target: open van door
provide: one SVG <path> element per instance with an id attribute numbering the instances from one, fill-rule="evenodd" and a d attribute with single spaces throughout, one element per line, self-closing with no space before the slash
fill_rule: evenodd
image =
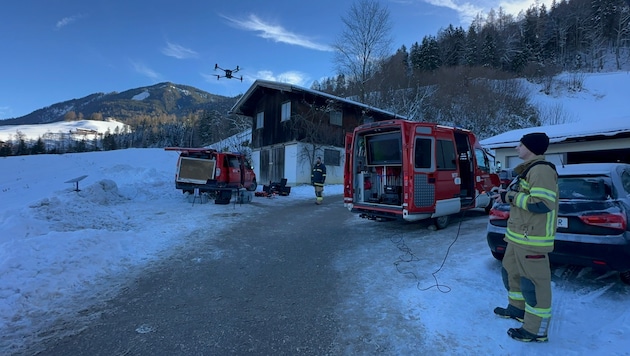
<path id="1" fill-rule="evenodd" d="M 352 205 L 354 191 L 353 184 L 353 172 L 352 168 L 353 166 L 352 162 L 353 162 L 352 152 L 353 132 L 348 132 L 350 133 L 346 133 L 345 142 L 345 153 L 344 176 L 344 206 L 348 207 L 348 204 Z"/>

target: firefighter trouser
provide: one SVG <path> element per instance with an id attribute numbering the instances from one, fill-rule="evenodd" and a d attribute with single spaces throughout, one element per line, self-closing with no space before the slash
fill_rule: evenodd
<path id="1" fill-rule="evenodd" d="M 317 201 L 317 203 L 321 203 L 323 200 L 323 193 L 324 187 L 319 185 L 314 185 L 315 193 Z"/>
<path id="2" fill-rule="evenodd" d="M 525 311 L 523 328 L 529 332 L 538 335 L 547 335 L 551 314 L 551 272 L 547 253 L 533 252 L 509 241 L 502 263 L 502 275 L 504 284 L 508 292 L 508 300 L 511 305 Z"/>

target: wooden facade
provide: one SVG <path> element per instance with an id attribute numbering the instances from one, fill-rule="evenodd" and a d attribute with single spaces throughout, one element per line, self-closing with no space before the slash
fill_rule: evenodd
<path id="1" fill-rule="evenodd" d="M 310 166 L 312 162 L 306 162 L 300 153 L 306 145 L 340 151 L 340 170 L 330 165 L 327 182 L 334 183 L 343 183 L 343 152 L 345 133 L 353 131 L 357 125 L 367 122 L 404 118 L 398 115 L 359 103 L 314 90 L 285 83 L 257 80 L 231 109 L 230 113 L 250 117 L 252 121 L 252 132 L 251 145 L 255 170 L 261 184 L 286 178 L 289 184 L 310 184 Z M 290 108 L 290 116 L 283 121 L 283 105 L 286 111 L 287 103 Z M 318 155 L 325 156 L 319 151 L 310 156 Z"/>

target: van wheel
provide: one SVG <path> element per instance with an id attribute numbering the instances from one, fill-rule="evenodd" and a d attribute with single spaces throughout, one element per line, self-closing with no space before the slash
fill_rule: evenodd
<path id="1" fill-rule="evenodd" d="M 247 188 L 248 191 L 255 191 L 257 187 L 257 183 L 256 180 L 253 180 L 251 185 L 248 187 Z"/>
<path id="2" fill-rule="evenodd" d="M 628 271 L 620 272 L 620 278 L 623 283 L 630 285 L 630 270 Z"/>
<path id="3" fill-rule="evenodd" d="M 437 229 L 443 229 L 447 227 L 449 223 L 450 218 L 447 214 L 446 216 L 442 216 L 440 217 L 434 218 L 434 224 Z"/>

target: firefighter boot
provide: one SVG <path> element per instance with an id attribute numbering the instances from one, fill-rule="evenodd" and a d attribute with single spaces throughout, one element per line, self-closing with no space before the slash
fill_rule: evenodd
<path id="1" fill-rule="evenodd" d="M 547 335 L 537 335 L 529 332 L 522 327 L 517 329 L 515 328 L 510 328 L 507 332 L 510 337 L 516 340 L 524 342 L 547 342 L 548 340 Z"/>
<path id="2" fill-rule="evenodd" d="M 510 304 L 509 303 L 507 308 L 497 307 L 494 310 L 494 314 L 495 314 L 500 317 L 505 318 L 509 318 L 514 319 L 520 322 L 523 322 L 524 318 L 525 311 L 517 308 Z"/>

